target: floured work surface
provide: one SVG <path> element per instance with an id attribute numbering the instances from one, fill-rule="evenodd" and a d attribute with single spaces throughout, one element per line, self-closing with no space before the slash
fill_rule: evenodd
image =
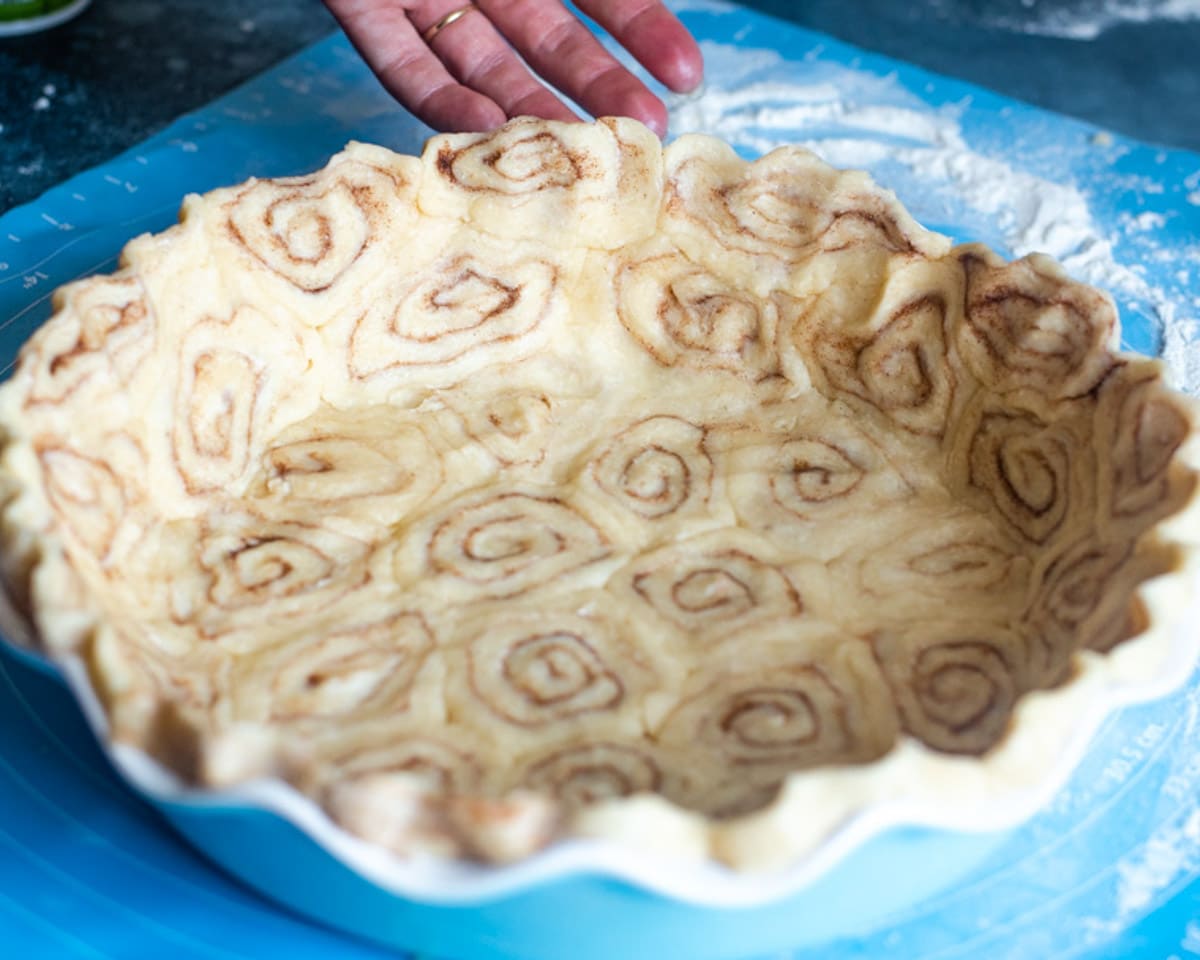
<path id="1" fill-rule="evenodd" d="M 217 785 L 277 774 L 313 796 L 345 827 L 395 849 L 510 860 L 586 826 L 597 808 L 636 819 L 645 809 L 606 801 L 649 792 L 722 824 L 765 807 L 792 771 L 878 761 L 906 734 L 941 752 L 979 755 L 1003 740 L 1020 694 L 1069 681 L 1078 650 L 1107 650 L 1169 615 L 1136 595 L 1142 582 L 1181 567 L 1184 547 L 1155 529 L 1191 505 L 1196 477 L 1179 454 L 1194 428 L 1190 404 L 1161 385 L 1157 362 L 1113 355 L 1116 319 L 1108 299 L 1037 256 L 1008 265 L 978 245 L 951 249 L 861 174 L 836 172 L 802 150 L 782 150 L 749 165 L 716 140 L 687 136 L 666 149 L 631 121 L 574 126 L 518 121 L 492 136 L 435 137 L 421 160 L 355 144 L 314 176 L 248 183 L 187 201 L 181 227 L 130 244 L 121 273 L 66 287 L 56 317 L 34 336 L 2 397 L 8 581 L 55 655 L 81 654 L 110 716 L 113 738 L 140 746 L 190 779 Z M 718 855 L 739 867 L 756 855 L 724 841 Z"/>

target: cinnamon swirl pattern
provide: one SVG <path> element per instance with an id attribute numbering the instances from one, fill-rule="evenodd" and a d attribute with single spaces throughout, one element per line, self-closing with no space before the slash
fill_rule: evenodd
<path id="1" fill-rule="evenodd" d="M 884 628 L 873 640 L 874 651 L 891 686 L 905 731 L 933 748 L 954 753 L 981 753 L 1002 738 L 1017 698 L 1027 687 L 1027 664 L 1024 643 L 1016 633 L 999 626 L 934 621 L 907 628 Z"/>
<path id="2" fill-rule="evenodd" d="M 1112 527 L 1114 534 L 1137 538 L 1155 522 L 1178 512 L 1194 493 L 1197 477 L 1177 461 L 1176 454 L 1194 430 L 1194 419 L 1163 386 L 1160 367 L 1154 363 L 1129 361 L 1117 368 L 1101 387 L 1095 417 L 1095 432 L 1099 462 L 1097 472 L 1101 522 Z"/>
<path id="3" fill-rule="evenodd" d="M 677 788 L 690 795 L 690 804 L 721 818 L 749 812 L 761 805 L 791 772 L 831 762 L 863 761 L 883 754 L 895 738 L 896 722 L 882 676 L 873 663 L 864 641 L 821 624 L 778 624 L 757 639 L 770 656 L 763 665 L 752 665 L 736 652 L 717 659 L 714 670 L 694 676 L 685 686 L 679 705 L 666 719 L 658 737 L 662 747 L 681 760 L 685 779 Z M 860 705 L 870 699 L 880 706 L 865 716 Z"/>
<path id="4" fill-rule="evenodd" d="M 461 134 L 434 138 L 425 149 L 420 202 L 423 209 L 443 216 L 467 220 L 480 230 L 499 237 L 523 239 L 556 234 L 563 223 L 572 222 L 577 242 L 600 249 L 616 249 L 651 234 L 656 226 L 662 179 L 661 145 L 655 136 L 639 124 L 617 118 L 605 118 L 592 125 L 550 126 L 530 118 L 516 120 L 493 134 Z"/>
<path id="5" fill-rule="evenodd" d="M 511 614 L 502 622 L 479 622 L 467 631 L 466 654 L 470 688 L 493 716 L 509 724 L 530 729 L 554 726 L 570 729 L 563 721 L 576 720 L 593 715 L 616 714 L 628 707 L 637 690 L 629 687 L 637 677 L 637 659 L 616 625 L 599 616 L 552 611 L 545 614 Z"/>
<path id="6" fill-rule="evenodd" d="M 868 316 L 841 314 L 820 298 L 816 305 L 826 308 L 802 313 L 792 322 L 789 338 L 792 347 L 804 358 L 814 386 L 827 395 L 859 404 L 866 413 L 886 417 L 890 428 L 939 439 L 944 435 L 956 391 L 957 375 L 948 355 L 947 334 L 953 291 L 946 289 L 946 269 L 935 263 L 918 262 L 898 270 L 885 286 L 879 306 Z"/>
<path id="7" fill-rule="evenodd" d="M 463 591 L 481 598 L 515 597 L 537 589 L 576 570 L 597 563 L 610 555 L 608 538 L 586 516 L 557 496 L 519 492 L 507 492 L 483 497 L 471 496 L 451 507 L 430 534 L 426 551 L 427 570 L 442 580 L 448 590 Z"/>
<path id="8" fill-rule="evenodd" d="M 651 525 L 664 523 L 703 522 L 703 517 L 710 512 L 714 475 L 713 461 L 706 447 L 707 429 L 678 417 L 662 415 L 639 421 L 621 431 L 590 463 L 585 478 L 587 486 L 622 513 Z"/>
<path id="9" fill-rule="evenodd" d="M 1017 535 L 1034 544 L 1044 544 L 1066 533 L 1074 517 L 1091 514 L 1095 500 L 1093 457 L 1087 443 L 1069 423 L 1048 422 L 1033 414 L 989 404 L 964 414 L 950 459 L 951 482 L 960 492 L 1000 518 Z"/>
<path id="10" fill-rule="evenodd" d="M 696 261 L 720 270 L 719 264 L 745 278 L 783 281 L 794 267 L 823 252 L 835 252 L 852 247 L 870 247 L 901 255 L 940 255 L 948 248 L 945 239 L 925 231 L 888 195 L 859 173 L 834 171 L 809 152 L 795 148 L 780 148 L 748 166 L 727 146 L 711 139 L 684 137 L 682 147 L 668 154 L 664 226 L 672 238 Z M 756 283 L 754 292 L 765 293 Z"/>
<path id="11" fill-rule="evenodd" d="M 1112 354 L 1117 322 L 1109 301 L 1038 256 L 1008 264 L 978 245 L 951 250 L 862 174 L 839 172 L 795 148 L 748 163 L 711 138 L 683 137 L 667 147 L 633 120 L 568 125 L 521 118 L 494 132 L 434 137 L 420 159 L 356 144 L 312 175 L 253 182 L 187 200 L 179 228 L 131 243 L 120 273 L 71 285 L 0 391 L 0 544 L 6 583 L 53 655 L 82 657 L 118 740 L 140 747 L 194 782 L 219 786 L 276 775 L 311 797 L 346 829 L 397 854 L 512 861 L 572 832 L 646 835 L 622 818 L 662 816 L 741 867 L 763 840 L 798 794 L 789 780 L 894 756 L 955 770 L 1003 745 L 1022 695 L 1058 686 L 1155 625 L 1164 603 L 1146 582 L 1184 570 L 1195 540 L 1197 416 L 1150 362 Z M 771 806 L 782 806 L 745 824 L 721 823 Z"/>
<path id="12" fill-rule="evenodd" d="M 1117 327 L 1115 311 L 1109 298 L 1096 290 L 1071 282 L 1061 268 L 1047 257 L 1037 254 L 1009 264 L 990 251 L 977 245 L 965 247 L 957 254 L 966 278 L 965 321 L 960 327 L 959 345 L 969 366 L 985 385 L 1002 392 L 1013 389 L 1036 390 L 1050 401 L 1086 396 L 1101 381 L 1115 361 L 1109 350 Z"/>
<path id="13" fill-rule="evenodd" d="M 719 435 L 714 442 L 729 467 L 729 495 L 742 525 L 785 543 L 803 536 L 807 554 L 824 561 L 847 550 L 855 526 L 839 521 L 856 520 L 865 511 L 918 500 L 916 490 L 890 463 L 882 450 L 849 418 L 838 420 L 827 417 L 824 405 L 808 400 L 780 406 L 771 414 Z M 838 522 L 837 535 L 819 538 L 810 535 L 829 528 Z"/>
<path id="14" fill-rule="evenodd" d="M 618 314 L 625 328 L 656 361 L 666 367 L 679 366 L 721 370 L 754 380 L 765 380 L 778 372 L 774 344 L 778 313 L 773 303 L 765 301 L 692 263 L 684 256 L 671 252 L 656 254 L 639 250 L 630 262 L 619 267 L 615 280 Z"/>
<path id="15" fill-rule="evenodd" d="M 664 777 L 654 750 L 647 745 L 639 747 L 626 744 L 591 742 L 560 750 L 540 758 L 529 767 L 518 780 L 524 787 L 554 796 L 569 812 L 597 803 L 642 793 L 662 792 Z"/>
<path id="16" fill-rule="evenodd" d="M 180 396 L 180 410 L 177 416 L 173 447 L 180 472 L 190 492 L 209 492 L 229 486 L 242 477 L 249 465 L 261 382 L 253 360 L 237 350 L 213 347 L 199 352 L 192 358 Z"/>
<path id="17" fill-rule="evenodd" d="M 239 718 L 288 725 L 311 720 L 352 716 L 358 718 L 405 713 L 413 681 L 435 641 L 423 616 L 404 610 L 384 619 L 363 623 L 345 622 L 342 618 L 305 642 L 288 641 L 238 661 L 232 681 Z"/>
<path id="18" fill-rule="evenodd" d="M 259 510 L 302 521 L 316 508 L 327 515 L 359 519 L 374 525 L 388 525 L 412 516 L 444 484 L 440 455 L 422 429 L 415 423 L 398 423 L 393 412 L 385 408 L 359 409 L 351 415 L 327 408 L 283 431 L 261 456 L 259 472 L 247 493 Z"/>
<path id="19" fill-rule="evenodd" d="M 549 428 L 555 412 L 555 404 L 546 393 L 533 390 L 480 398 L 478 402 L 460 406 L 464 429 L 470 438 L 481 445 L 503 467 L 525 466 L 536 467 L 546 460 Z"/>
<path id="20" fill-rule="evenodd" d="M 169 608 L 164 613 L 176 622 L 195 626 L 203 638 L 218 639 L 228 637 L 229 645 L 254 647 L 271 640 L 267 627 L 280 621 L 297 623 L 296 630 L 371 581 L 367 563 L 370 545 L 360 539 L 317 524 L 266 520 L 251 514 L 217 519 L 199 527 L 177 521 L 164 531 L 158 543 L 170 579 Z"/>
<path id="21" fill-rule="evenodd" d="M 393 729 L 385 740 L 377 733 L 359 737 L 352 750 L 330 764 L 333 778 L 353 780 L 383 774 L 398 774 L 416 778 L 425 783 L 431 791 L 443 796 L 471 794 L 477 792 L 482 776 L 476 759 L 445 741 L 431 736 L 415 735 L 396 737 Z"/>
<path id="22" fill-rule="evenodd" d="M 804 601 L 782 567 L 757 553 L 753 538 L 730 536 L 723 531 L 671 544 L 644 555 L 615 575 L 609 588 L 627 603 L 656 615 L 697 642 L 717 636 L 736 635 L 739 630 L 757 621 L 800 615 L 804 609 Z"/>
<path id="23" fill-rule="evenodd" d="M 204 317 L 194 324 L 181 339 L 175 394 L 170 456 L 188 495 L 207 495 L 241 486 L 247 481 L 255 450 L 272 424 L 292 412 L 294 379 L 308 365 L 299 339 L 256 310 L 242 308 L 227 318 Z M 302 409 L 309 401 L 300 399 Z"/>
<path id="24" fill-rule="evenodd" d="M 107 556 L 115 541 L 118 528 L 126 515 L 126 493 L 124 484 L 112 465 L 104 460 L 84 456 L 65 445 L 44 441 L 37 451 L 47 497 L 72 545 L 77 545 L 93 557 L 102 560 Z"/>
<path id="25" fill-rule="evenodd" d="M 464 251 L 451 253 L 414 278 L 405 278 L 407 282 L 393 295 L 366 310 L 355 324 L 348 343 L 348 367 L 351 380 L 397 377 L 417 368 L 440 369 L 475 351 L 492 351 L 517 343 L 539 328 L 555 303 L 560 269 L 548 258 L 538 254 L 525 257 L 496 253 L 485 257 Z"/>
<path id="26" fill-rule="evenodd" d="M 62 297 L 67 305 L 61 315 L 65 322 L 40 328 L 26 347 L 22 370 L 31 380 L 25 402 L 32 407 L 61 404 L 80 389 L 84 389 L 91 402 L 107 402 L 117 388 L 127 385 L 154 346 L 154 321 L 141 284 L 136 276 L 119 274 L 102 283 L 80 284 L 65 290 Z"/>
<path id="27" fill-rule="evenodd" d="M 668 723 L 668 730 L 690 718 L 703 742 L 723 745 L 726 762 L 735 765 L 776 764 L 784 771 L 800 768 L 827 759 L 845 756 L 847 735 L 843 708 L 839 711 L 837 691 L 820 668 L 809 665 L 774 667 L 771 679 L 738 677 L 737 682 L 702 692 L 699 702 L 688 700 Z"/>
<path id="28" fill-rule="evenodd" d="M 897 506 L 879 517 L 878 532 L 854 544 L 834 565 L 835 574 L 872 605 L 887 610 L 890 617 L 909 617 L 917 623 L 928 615 L 931 605 L 945 608 L 960 605 L 1001 620 L 1024 603 L 1032 566 L 1027 546 L 990 518 L 948 500 L 938 503 Z"/>
<path id="29" fill-rule="evenodd" d="M 341 716 L 284 730 L 292 735 L 285 773 L 289 780 L 307 792 L 328 801 L 329 794 L 339 788 L 349 794 L 351 802 L 358 787 L 371 783 L 403 783 L 411 801 L 413 793 L 441 799 L 457 795 L 479 796 L 485 780 L 485 771 L 480 765 L 480 756 L 458 736 L 443 728 L 432 732 L 430 719 L 419 715 L 410 703 L 408 712 L 389 715 L 382 712 L 363 719 Z"/>
<path id="30" fill-rule="evenodd" d="M 417 179 L 414 161 L 375 148 L 360 147 L 335 159 L 321 175 L 251 182 L 224 205 L 224 224 L 229 240 L 257 263 L 306 294 L 321 294 L 348 277 L 386 231 L 395 236 L 416 219 L 411 193 Z"/>
<path id="31" fill-rule="evenodd" d="M 1034 588 L 1023 618 L 1032 640 L 1029 658 L 1039 676 L 1054 682 L 1065 674 L 1075 651 L 1088 648 L 1105 651 L 1140 632 L 1144 628 L 1142 603 L 1135 594 L 1137 584 L 1168 571 L 1179 561 L 1173 548 L 1159 545 L 1134 553 L 1131 542 L 1103 543 L 1089 536 L 1045 558 L 1033 576 Z"/>

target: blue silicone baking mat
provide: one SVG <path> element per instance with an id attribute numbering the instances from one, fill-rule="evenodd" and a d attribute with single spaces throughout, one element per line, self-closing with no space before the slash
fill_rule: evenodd
<path id="1" fill-rule="evenodd" d="M 1122 308 L 1125 346 L 1164 356 L 1177 383 L 1194 393 L 1200 385 L 1200 156 L 1145 146 L 720 2 L 680 0 L 672 4 L 703 43 L 710 77 L 702 94 L 672 101 L 672 132 L 716 132 L 751 157 L 784 142 L 804 142 L 838 165 L 866 167 L 898 194 L 919 219 L 962 240 L 982 239 L 1012 256 L 1040 248 L 1060 258 L 1074 275 L 1111 290 Z M 805 952 L 804 958 L 1182 958 L 1200 953 L 1200 678 L 1194 676 L 1177 694 L 1111 717 L 1075 775 L 1044 812 L 1010 835 L 988 862 L 959 886 L 856 938 Z M 0 956 L 19 958 L 368 958 L 386 954 L 286 913 L 237 885 L 184 844 L 111 774 L 59 683 L 12 651 L 0 650 Z M 49 314 L 49 292 L 65 280 L 114 267 L 121 244 L 138 233 L 169 226 L 184 194 L 258 175 L 282 175 L 316 167 L 351 138 L 414 152 L 428 132 L 390 102 L 341 36 L 335 35 L 102 167 L 83 174 L 0 219 L 0 366 Z"/>

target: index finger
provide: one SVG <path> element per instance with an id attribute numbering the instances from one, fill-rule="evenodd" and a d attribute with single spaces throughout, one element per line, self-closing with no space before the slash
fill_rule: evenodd
<path id="1" fill-rule="evenodd" d="M 661 100 L 650 91 L 641 80 L 619 63 L 577 16 L 559 0 L 477 0 L 478 4 L 530 66 L 551 85 L 595 116 L 622 115 L 638 119 L 663 136 L 667 128 L 667 111 Z M 627 32 L 632 25 L 630 19 L 643 4 L 644 0 L 615 0 L 609 5 L 626 16 L 621 22 Z M 610 9 L 605 18 L 612 22 Z"/>
<path id="2" fill-rule="evenodd" d="M 400 103 L 428 125 L 439 130 L 490 130 L 504 123 L 507 118 L 503 109 L 493 100 L 459 83 L 423 41 L 401 5 L 373 0 L 325 0 L 357 50 L 384 86 Z"/>

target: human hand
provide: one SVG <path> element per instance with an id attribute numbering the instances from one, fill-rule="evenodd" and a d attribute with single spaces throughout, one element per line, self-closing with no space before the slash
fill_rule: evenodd
<path id="1" fill-rule="evenodd" d="M 405 107 L 430 126 L 443 131 L 489 130 L 517 115 L 533 115 L 548 119 L 578 119 L 569 108 L 533 76 L 534 72 L 595 116 L 618 115 L 638 119 L 662 136 L 667 130 L 667 110 L 660 100 L 605 50 L 583 23 L 558 0 L 481 0 L 464 6 L 465 0 L 324 0 L 384 87 Z M 680 93 L 696 88 L 702 77 L 702 56 L 693 38 L 659 0 L 576 0 L 579 9 L 606 30 L 663 84 Z"/>

